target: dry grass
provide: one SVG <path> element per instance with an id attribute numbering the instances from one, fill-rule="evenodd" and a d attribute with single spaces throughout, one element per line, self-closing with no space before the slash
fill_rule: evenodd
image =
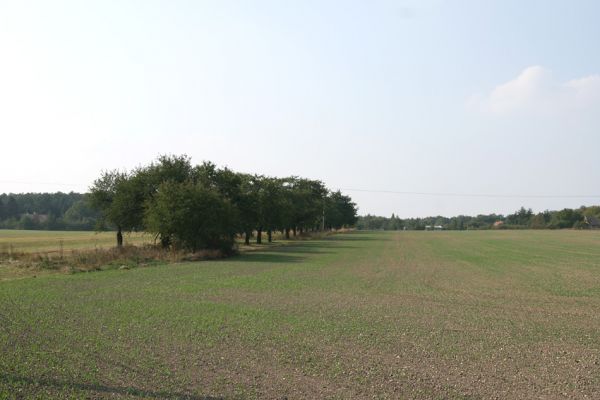
<path id="1" fill-rule="evenodd" d="M 0 253 L 16 252 L 17 253 L 51 253 L 64 252 L 72 250 L 90 250 L 114 247 L 116 241 L 115 232 L 69 231 L 46 231 L 24 230 L 0 230 Z M 137 245 L 152 244 L 154 241 L 152 236 L 144 233 L 129 233 L 124 235 L 124 241 L 126 245 Z"/>
<path id="2" fill-rule="evenodd" d="M 114 246 L 114 232 L 95 233 L 91 232 L 68 232 L 0 230 L 0 281 L 31 276 L 45 275 L 51 273 L 67 273 L 97 271 L 119 268 L 124 269 L 158 264 L 219 259 L 225 257 L 219 250 L 203 250 L 192 253 L 180 250 L 165 250 L 151 243 L 150 235 L 139 233 L 125 234 L 126 244 L 120 249 Z M 285 240 L 283 233 L 273 233 L 273 243 L 266 243 L 266 234 L 262 245 L 243 246 L 243 237 L 238 238 L 238 246 L 234 252 L 251 252 L 284 245 L 297 241 L 320 239 L 330 236 L 333 232 L 310 232 Z"/>
<path id="3" fill-rule="evenodd" d="M 190 261 L 212 260 L 225 257 L 219 250 L 203 250 L 192 253 L 179 250 L 166 250 L 154 245 L 143 245 L 139 246 L 127 245 L 120 248 L 115 247 L 109 248 L 96 248 L 92 250 L 70 250 L 51 252 L 38 252 L 34 253 L 10 251 L 6 252 L 0 252 L 0 280 L 20 278 L 31 276 L 44 275 L 51 273 L 66 273 L 85 272 L 116 269 L 127 269 L 152 265 Z"/>

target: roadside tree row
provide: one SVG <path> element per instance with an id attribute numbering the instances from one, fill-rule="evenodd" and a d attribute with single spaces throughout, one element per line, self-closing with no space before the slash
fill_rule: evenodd
<path id="1" fill-rule="evenodd" d="M 117 246 L 123 246 L 123 232 L 142 231 L 154 234 L 164 248 L 175 247 L 194 251 L 207 248 L 228 252 L 233 249 L 236 237 L 242 236 L 247 246 L 253 238 L 260 244 L 266 235 L 266 240 L 271 242 L 275 231 L 282 232 L 286 238 L 309 231 L 338 229 L 354 225 L 357 219 L 357 208 L 350 198 L 337 191 L 329 191 L 321 181 L 296 177 L 278 178 L 240 173 L 206 162 L 193 166 L 188 156 L 160 156 L 157 161 L 129 172 L 109 171 L 102 173 L 90 189 L 91 205 L 101 213 L 101 224 L 115 228 L 117 232 Z"/>

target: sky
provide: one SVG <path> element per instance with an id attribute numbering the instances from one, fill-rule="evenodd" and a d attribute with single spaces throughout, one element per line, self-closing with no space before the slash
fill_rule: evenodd
<path id="1" fill-rule="evenodd" d="M 404 217 L 490 213 L 510 213 L 522 206 L 538 211 L 600 203 L 600 30 L 598 1 L 310 1 L 108 1 L 0 1 L 0 192 L 85 191 L 103 170 L 128 169 L 148 163 L 161 154 L 188 154 L 197 164 L 205 160 L 243 172 L 280 176 L 294 175 L 322 180 L 330 189 L 340 189 L 357 201 L 360 214 L 397 215 Z"/>

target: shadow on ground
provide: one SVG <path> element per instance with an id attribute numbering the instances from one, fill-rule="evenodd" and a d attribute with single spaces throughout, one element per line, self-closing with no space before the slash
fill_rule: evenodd
<path id="1" fill-rule="evenodd" d="M 365 236 L 362 232 L 350 232 L 346 233 L 338 234 L 327 237 L 322 240 L 327 241 L 387 241 L 392 240 L 384 235 L 376 237 Z"/>
<path id="2" fill-rule="evenodd" d="M 101 393 L 107 395 L 115 395 L 136 396 L 144 398 L 161 399 L 201 400 L 223 400 L 225 397 L 202 396 L 166 391 L 153 391 L 140 389 L 129 387 L 117 387 L 98 384 L 76 383 L 47 378 L 37 379 L 0 373 L 0 383 L 14 383 L 30 385 L 37 390 L 43 390 L 42 387 L 47 388 L 55 388 L 61 390 L 68 388 L 89 392 L 88 394 L 93 396 L 94 393 Z"/>
<path id="3" fill-rule="evenodd" d="M 307 256 L 284 254 L 274 249 L 266 249 L 264 250 L 242 254 L 238 256 L 230 258 L 225 259 L 222 261 L 229 262 L 253 262 L 276 263 L 299 263 L 305 260 Z"/>
<path id="4" fill-rule="evenodd" d="M 391 240 L 387 238 L 373 238 L 346 233 L 346 234 L 333 235 L 322 239 L 294 241 L 283 246 L 269 245 L 251 252 L 244 252 L 238 256 L 226 260 L 229 261 L 280 263 L 298 263 L 303 261 L 309 256 L 313 254 L 331 254 L 335 252 L 335 249 L 351 249 L 357 247 L 346 242 L 357 241 L 379 240 L 382 241 Z"/>

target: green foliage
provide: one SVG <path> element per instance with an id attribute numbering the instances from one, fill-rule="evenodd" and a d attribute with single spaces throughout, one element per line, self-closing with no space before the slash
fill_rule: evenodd
<path id="1" fill-rule="evenodd" d="M 44 193 L 0 194 L 0 228 L 5 229 L 65 230 L 92 230 L 98 217 L 98 212 L 88 207 L 86 194 L 56 192 L 58 193 Z"/>
<path id="2" fill-rule="evenodd" d="M 237 174 L 240 178 L 240 185 L 239 196 L 235 199 L 235 203 L 238 215 L 237 225 L 239 232 L 246 235 L 248 241 L 253 230 L 260 225 L 259 191 L 260 190 L 258 177 L 245 174 Z"/>
<path id="3" fill-rule="evenodd" d="M 547 227 L 547 222 L 548 222 L 545 217 L 544 213 L 538 213 L 531 218 L 530 223 L 530 227 L 534 229 L 542 229 Z"/>
<path id="4" fill-rule="evenodd" d="M 584 228 L 588 227 L 583 223 L 584 215 L 591 216 L 600 216 L 600 206 L 583 207 L 583 206 L 578 209 L 565 209 L 558 211 L 546 211 L 536 214 L 530 209 L 521 208 L 514 213 L 506 216 L 495 214 L 471 216 L 459 215 L 451 218 L 439 216 L 433 217 L 401 219 L 392 214 L 391 218 L 369 215 L 359 217 L 356 226 L 359 230 L 424 230 L 426 226 L 442 226 L 445 230 L 484 229 L 545 229 Z M 503 224 L 494 225 L 499 222 Z"/>
<path id="5" fill-rule="evenodd" d="M 289 234 L 290 230 L 317 230 L 321 228 L 325 211 L 329 215 L 327 228 L 338 228 L 354 224 L 356 220 L 356 205 L 347 197 L 338 192 L 330 194 L 322 182 L 293 177 L 284 179 L 237 173 L 226 168 L 218 168 L 209 161 L 193 167 L 188 156 L 161 156 L 157 161 L 145 167 L 140 167 L 129 173 L 115 171 L 105 172 L 92 186 L 90 196 L 91 205 L 102 213 L 102 220 L 122 231 L 145 231 L 155 233 L 164 247 L 178 246 L 193 250 L 204 248 L 231 248 L 235 234 L 240 233 L 249 238 L 253 231 L 258 231 L 257 241 L 261 242 L 261 232 L 266 231 L 270 242 L 275 229 Z"/>
<path id="6" fill-rule="evenodd" d="M 116 170 L 103 173 L 100 178 L 96 180 L 90 190 L 90 203 L 92 207 L 100 211 L 102 216 L 102 220 L 121 229 L 128 230 L 133 230 L 137 224 L 135 212 L 136 205 L 134 193 L 127 174 Z"/>
<path id="7" fill-rule="evenodd" d="M 193 251 L 206 248 L 230 251 L 233 245 L 234 225 L 234 212 L 231 203 L 214 189 L 205 187 L 201 184 L 189 181 L 181 183 L 167 180 L 160 185 L 156 194 L 147 204 L 145 219 L 145 226 L 147 231 L 159 235 L 165 243 L 169 243 L 175 246 Z"/>
<path id="8" fill-rule="evenodd" d="M 577 222 L 583 222 L 583 214 L 578 210 L 568 209 L 564 209 L 553 213 L 550 221 L 548 226 L 553 229 L 570 228 L 574 227 Z"/>
<path id="9" fill-rule="evenodd" d="M 508 215 L 506 218 L 506 223 L 510 225 L 525 226 L 529 226 L 533 213 L 531 209 L 526 209 L 522 206 L 518 211 L 513 214 Z"/>
<path id="10" fill-rule="evenodd" d="M 71 223 L 76 224 L 78 223 L 84 225 L 93 226 L 93 225 L 99 216 L 98 212 L 92 208 L 88 199 L 84 197 L 83 199 L 77 201 L 65 212 L 64 216 L 64 220 Z"/>
<path id="11" fill-rule="evenodd" d="M 248 238 L 255 232 L 266 232 L 270 241 L 272 231 L 283 231 L 288 236 L 290 232 L 320 230 L 324 220 L 326 229 L 337 229 L 353 225 L 356 221 L 357 208 L 350 198 L 338 192 L 330 193 L 321 181 L 296 177 L 278 178 L 239 173 L 226 168 L 219 168 L 209 161 L 194 166 L 188 156 L 163 155 L 148 165 L 139 167 L 129 172 L 116 170 L 103 172 L 93 183 L 88 194 L 68 193 L 50 193 L 0 194 L 0 228 L 42 230 L 95 230 L 115 229 L 117 233 L 117 244 L 122 245 L 123 232 L 149 231 L 155 233 L 165 247 L 175 244 L 191 248 L 202 246 L 214 247 L 223 240 L 209 239 L 215 236 L 203 222 L 201 231 L 197 229 L 198 238 L 192 240 L 187 233 L 175 232 L 168 222 L 153 219 L 152 215 L 167 215 L 171 218 L 185 212 L 193 220 L 197 214 L 214 219 L 215 215 L 224 218 L 214 222 L 219 235 L 225 231 L 228 243 L 233 243 L 231 238 L 236 234 L 243 234 Z M 176 210 L 182 206 L 175 197 L 170 198 L 163 192 L 166 187 L 177 188 L 178 192 L 171 195 L 207 200 L 217 195 L 220 201 L 211 203 L 215 208 L 213 215 L 198 209 L 204 206 L 191 204 L 188 210 Z M 219 212 L 225 203 L 228 211 L 223 214 Z M 165 207 L 168 201 L 173 201 L 172 208 Z M 159 210 L 152 209 L 160 204 Z"/>
<path id="12" fill-rule="evenodd" d="M 289 200 L 286 195 L 286 191 L 280 179 L 272 178 L 263 178 L 257 181 L 259 189 L 258 192 L 259 227 L 270 231 L 283 228 L 287 219 L 287 212 L 290 206 Z"/>
<path id="13" fill-rule="evenodd" d="M 325 223 L 328 228 L 339 229 L 348 226 L 353 226 L 357 220 L 357 208 L 355 202 L 354 204 L 349 196 L 345 196 L 339 191 L 331 193 L 326 199 L 325 216 Z M 396 222 L 394 215 L 392 215 L 392 223 Z"/>
<path id="14" fill-rule="evenodd" d="M 290 217 L 292 225 L 302 230 L 314 229 L 321 225 L 325 202 L 328 193 L 323 183 L 319 181 L 299 178 L 295 177 L 287 178 L 286 185 L 289 191 L 289 198 L 291 206 L 291 213 Z"/>
<path id="15" fill-rule="evenodd" d="M 6 211 L 5 211 L 7 218 L 18 218 L 20 213 L 19 210 L 20 212 L 19 206 L 14 196 L 10 195 L 8 198 L 6 206 Z"/>
<path id="16" fill-rule="evenodd" d="M 591 206 L 589 207 L 581 207 L 581 211 L 583 215 L 588 216 L 592 216 L 598 218 L 600 217 L 600 206 Z"/>

